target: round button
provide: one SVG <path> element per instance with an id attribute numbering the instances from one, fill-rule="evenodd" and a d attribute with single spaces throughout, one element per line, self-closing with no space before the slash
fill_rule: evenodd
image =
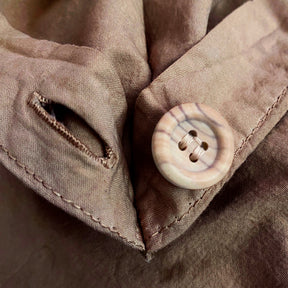
<path id="1" fill-rule="evenodd" d="M 183 188 L 194 189 L 200 189 L 209 187 L 221 180 L 229 170 L 233 160 L 234 150 L 234 143 L 232 131 L 227 122 L 219 113 L 210 107 L 203 104 L 195 103 L 186 103 L 175 107 L 163 115 L 155 128 L 152 139 L 152 152 L 155 163 L 158 169 L 166 179 L 175 185 Z"/>

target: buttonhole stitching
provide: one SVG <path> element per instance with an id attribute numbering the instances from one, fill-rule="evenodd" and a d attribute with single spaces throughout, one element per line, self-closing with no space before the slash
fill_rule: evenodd
<path id="1" fill-rule="evenodd" d="M 85 144 L 81 142 L 81 140 L 76 137 L 60 122 L 56 120 L 56 118 L 51 115 L 44 109 L 43 105 L 52 104 L 54 103 L 52 101 L 44 97 L 38 92 L 34 91 L 28 99 L 28 106 L 32 108 L 41 119 L 43 120 L 52 128 L 57 132 L 71 144 L 89 157 L 96 161 L 100 162 L 105 168 L 110 169 L 115 165 L 117 158 L 111 147 L 105 144 L 105 156 L 101 157 L 94 154 Z"/>
<path id="2" fill-rule="evenodd" d="M 55 190 L 49 185 L 40 177 L 37 175 L 24 164 L 21 162 L 14 156 L 1 144 L 0 145 L 0 149 L 8 156 L 10 160 L 12 160 L 21 168 L 29 175 L 33 177 L 37 182 L 41 183 L 44 188 L 51 191 L 54 195 L 60 198 L 64 203 L 69 205 L 76 209 L 80 210 L 84 215 L 88 217 L 94 222 L 101 226 L 103 228 L 110 231 L 112 233 L 117 235 L 126 242 L 130 244 L 134 247 L 142 248 L 140 249 L 143 250 L 144 246 L 140 245 L 133 241 L 129 240 L 119 232 L 118 232 L 116 227 L 111 228 L 107 226 L 102 223 L 100 218 L 96 218 L 89 212 L 84 209 L 84 208 L 77 204 L 72 200 L 70 200 L 66 198 L 61 194 Z"/>
<path id="3" fill-rule="evenodd" d="M 257 123 L 257 124 L 246 137 L 241 140 L 241 142 L 240 146 L 236 149 L 234 153 L 234 157 L 237 157 L 239 154 L 248 143 L 253 136 L 263 125 L 266 121 L 269 116 L 279 103 L 282 99 L 287 93 L 287 91 L 288 87 L 285 87 L 280 94 L 273 103 L 267 110 L 265 114 L 261 117 Z M 176 223 L 181 221 L 185 216 L 189 215 L 190 211 L 199 204 L 199 203 L 204 197 L 207 193 L 213 191 L 214 187 L 213 186 L 203 191 L 202 197 L 199 197 L 195 202 L 191 203 L 190 201 L 188 210 L 183 214 L 180 216 L 175 216 L 173 221 L 169 224 L 160 228 L 159 230 L 153 233 L 149 236 L 148 235 L 148 240 L 162 233 L 172 227 Z M 223 184 L 226 180 L 224 179 L 219 183 Z"/>

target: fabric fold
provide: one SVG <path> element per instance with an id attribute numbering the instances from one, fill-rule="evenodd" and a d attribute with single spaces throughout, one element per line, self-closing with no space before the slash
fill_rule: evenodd
<path id="1" fill-rule="evenodd" d="M 137 169 L 136 197 L 138 210 L 147 250 L 152 252 L 161 249 L 186 231 L 208 205 L 221 188 L 281 118 L 287 110 L 288 60 L 287 52 L 288 44 L 286 34 L 287 24 L 284 19 L 287 14 L 287 4 L 280 1 L 274 4 L 270 1 L 253 1 L 245 4 L 236 10 L 226 18 L 203 39 L 153 81 L 151 85 L 140 94 L 136 104 L 136 112 L 134 140 Z M 233 130 L 235 142 L 234 161 L 229 173 L 221 182 L 205 190 L 187 190 L 178 188 L 165 180 L 157 170 L 153 161 L 151 151 L 151 139 L 154 128 L 162 115 L 174 106 L 188 102 L 203 103 L 219 111 L 226 119 Z M 141 125 L 145 120 L 148 125 Z"/>
<path id="2" fill-rule="evenodd" d="M 116 70 L 102 53 L 93 49 L 68 45 L 60 45 L 54 42 L 33 39 L 15 30 L 1 17 L 0 46 L 1 62 L 0 60 L 1 102 L 0 112 L 1 124 L 0 141 L 1 161 L 5 167 L 19 177 L 23 182 L 52 203 L 80 219 L 92 227 L 120 240 L 137 249 L 143 250 L 144 248 L 133 202 L 134 197 L 122 144 L 123 127 L 127 112 L 127 104 L 122 84 Z M 47 105 L 60 105 L 71 112 L 66 119 L 73 129 L 71 132 L 53 113 L 49 113 Z M 95 135 L 91 133 L 82 133 L 83 125 L 98 134 L 92 147 L 88 147 Z M 76 121 L 79 117 L 84 124 L 79 126 Z M 101 152 L 101 144 L 107 148 L 106 152 Z"/>

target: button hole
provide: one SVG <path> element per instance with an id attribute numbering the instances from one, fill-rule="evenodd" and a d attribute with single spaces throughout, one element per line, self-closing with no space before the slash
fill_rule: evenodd
<path id="1" fill-rule="evenodd" d="M 189 157 L 190 161 L 194 163 L 196 163 L 198 160 L 198 156 L 196 154 L 192 153 L 189 155 Z"/>
<path id="2" fill-rule="evenodd" d="M 201 146 L 205 152 L 206 151 L 208 150 L 208 143 L 204 142 L 201 143 Z"/>
<path id="3" fill-rule="evenodd" d="M 197 137 L 197 131 L 193 130 L 190 130 L 188 133 L 189 135 L 193 137 Z"/>
<path id="4" fill-rule="evenodd" d="M 182 151 L 186 150 L 187 149 L 187 145 L 186 142 L 181 140 L 178 144 L 179 149 Z"/>

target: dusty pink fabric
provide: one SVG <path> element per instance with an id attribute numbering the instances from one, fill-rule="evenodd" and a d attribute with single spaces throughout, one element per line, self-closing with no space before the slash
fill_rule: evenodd
<path id="1" fill-rule="evenodd" d="M 288 63 L 287 17 L 288 5 L 285 0 L 225 1 L 161 1 L 157 0 L 137 1 L 90 1 L 86 0 L 30 1 L 2 0 L 0 4 L 0 111 L 1 127 L 0 131 L 1 193 L 0 226 L 4 236 L 0 239 L 0 287 L 170 287 L 287 287 L 287 184 L 286 142 L 288 99 L 287 95 Z M 202 190 L 187 190 L 178 188 L 165 180 L 155 167 L 151 152 L 151 139 L 155 126 L 162 115 L 174 106 L 186 102 L 199 102 L 210 106 L 220 112 L 227 120 L 232 129 L 235 142 L 234 160 L 231 169 L 224 179 L 212 187 Z M 46 198 L 48 202 L 40 199 L 36 194 Z M 139 249 L 150 263 L 146 263 Z M 60 207 L 64 212 L 52 206 Z"/>

